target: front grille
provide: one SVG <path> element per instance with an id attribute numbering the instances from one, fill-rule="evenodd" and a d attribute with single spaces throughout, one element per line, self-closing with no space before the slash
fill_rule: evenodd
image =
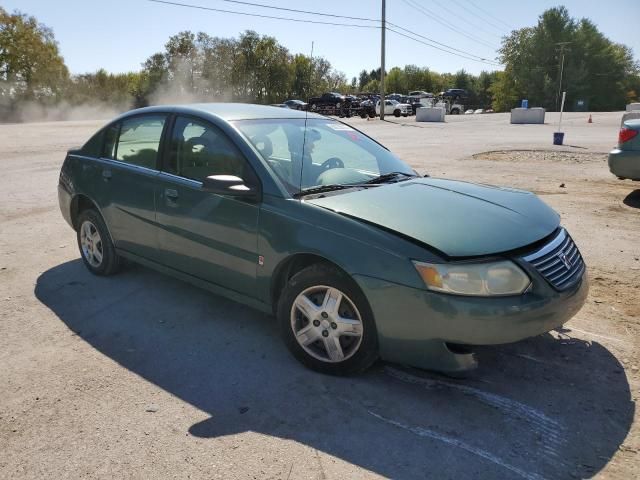
<path id="1" fill-rule="evenodd" d="M 564 290 L 569 288 L 581 280 L 586 267 L 582 257 L 577 247 L 568 233 L 562 228 L 558 235 L 548 243 L 539 249 L 523 257 L 523 259 L 533 265 L 536 269 L 552 286 L 558 290 Z"/>

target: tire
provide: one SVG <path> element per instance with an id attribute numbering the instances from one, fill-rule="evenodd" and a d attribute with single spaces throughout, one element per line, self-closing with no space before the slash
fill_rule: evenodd
<path id="1" fill-rule="evenodd" d="M 459 109 L 455 108 L 456 109 L 452 109 L 450 113 L 453 115 L 457 115 L 461 113 L 460 112 Z"/>
<path id="2" fill-rule="evenodd" d="M 396 117 L 400 117 L 401 115 L 401 114 L 400 110 L 395 110 L 394 112 L 394 116 Z"/>
<path id="3" fill-rule="evenodd" d="M 120 269 L 121 263 L 121 259 L 117 254 L 107 228 L 101 215 L 95 209 L 88 209 L 81 212 L 78 218 L 77 242 L 83 262 L 89 271 L 95 275 L 104 276 L 112 275 Z"/>
<path id="4" fill-rule="evenodd" d="M 372 365 L 378 357 L 377 333 L 371 309 L 364 295 L 354 281 L 345 274 L 327 265 L 315 264 L 302 270 L 293 276 L 286 285 L 278 301 L 277 316 L 281 334 L 284 342 L 294 357 L 307 367 L 318 372 L 333 375 L 349 375 L 362 372 Z M 338 297 L 340 300 L 336 306 L 335 301 Z M 308 313 L 303 313 L 300 306 Z"/>

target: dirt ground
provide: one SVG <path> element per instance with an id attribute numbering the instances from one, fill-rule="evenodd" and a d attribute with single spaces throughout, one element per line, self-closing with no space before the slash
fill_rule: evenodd
<path id="1" fill-rule="evenodd" d="M 478 348 L 479 369 L 470 379 L 458 380 L 383 362 L 357 378 L 334 378 L 312 373 L 296 363 L 279 340 L 275 323 L 270 317 L 143 268 L 132 266 L 116 277 L 98 278 L 89 274 L 80 262 L 74 234 L 59 214 L 56 192 L 57 178 L 65 150 L 84 142 L 103 122 L 67 122 L 0 126 L 0 403 L 0 478 L 115 478 L 342 479 L 360 478 L 500 479 L 640 478 L 640 430 L 635 414 L 639 388 L 640 273 L 640 182 L 620 181 L 608 172 L 605 153 L 615 144 L 621 113 L 593 114 L 594 124 L 586 124 L 587 114 L 567 114 L 563 123 L 568 147 L 552 147 L 553 113 L 545 125 L 510 125 L 504 114 L 447 117 L 445 124 L 417 124 L 411 119 L 347 120 L 392 149 L 421 173 L 532 190 L 559 212 L 587 261 L 592 289 L 585 307 L 561 330 L 511 345 Z"/>

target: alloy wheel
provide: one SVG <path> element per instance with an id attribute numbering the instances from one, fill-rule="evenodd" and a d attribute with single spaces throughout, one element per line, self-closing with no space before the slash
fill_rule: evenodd
<path id="1" fill-rule="evenodd" d="M 363 325 L 362 318 L 353 301 L 341 291 L 335 288 L 321 285 L 308 288 L 301 292 L 296 298 L 292 306 L 290 315 L 291 327 L 297 342 L 309 355 L 324 362 L 335 363 L 345 361 L 356 353 L 362 342 L 363 334 Z"/>
<path id="2" fill-rule="evenodd" d="M 80 239 L 82 252 L 85 259 L 92 267 L 97 268 L 102 264 L 103 256 L 103 246 L 99 231 L 91 221 L 85 219 L 80 228 Z"/>

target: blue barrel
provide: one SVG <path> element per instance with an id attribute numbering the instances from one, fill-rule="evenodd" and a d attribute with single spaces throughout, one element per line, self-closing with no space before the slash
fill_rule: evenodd
<path id="1" fill-rule="evenodd" d="M 523 108 L 527 109 L 528 107 L 528 99 L 522 99 L 521 102 L 521 108 Z"/>
<path id="2" fill-rule="evenodd" d="M 564 132 L 554 132 L 553 135 L 553 144 L 556 145 L 563 145 L 564 136 Z"/>

